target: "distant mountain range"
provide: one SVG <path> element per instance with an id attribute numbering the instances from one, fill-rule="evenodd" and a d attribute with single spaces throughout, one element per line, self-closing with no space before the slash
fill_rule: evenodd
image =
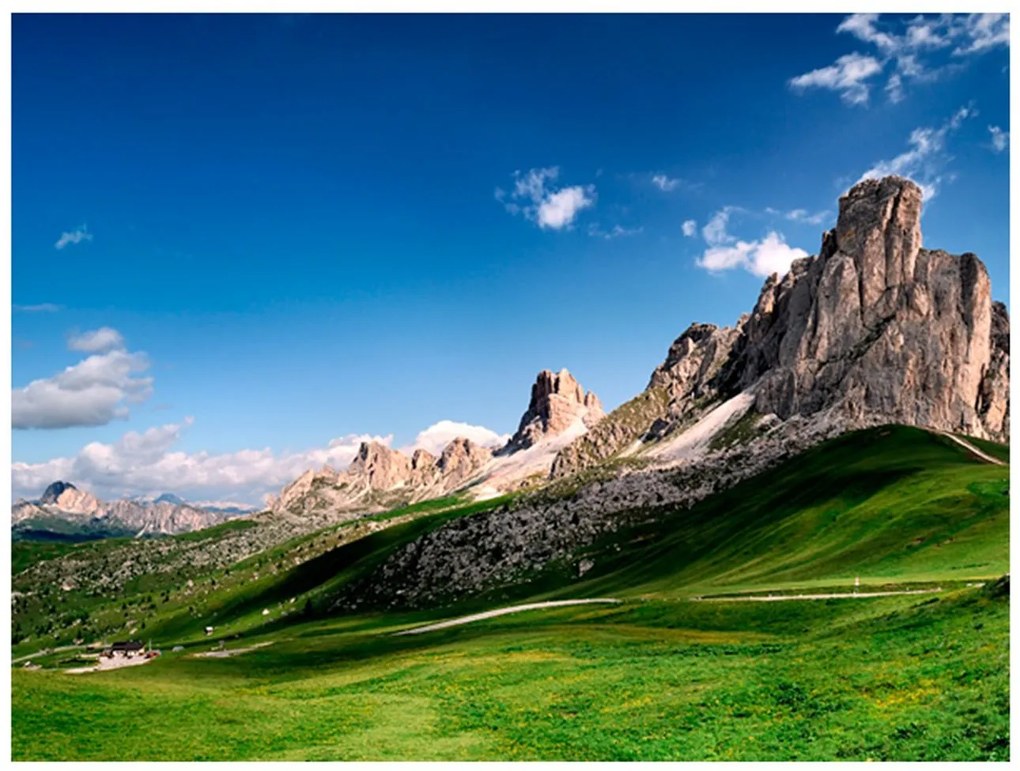
<path id="1" fill-rule="evenodd" d="M 124 499 L 106 502 L 68 482 L 57 480 L 47 487 L 38 500 L 17 500 L 12 509 L 13 537 L 47 540 L 85 540 L 104 537 L 169 535 L 197 530 L 217 524 L 232 516 L 251 514 L 254 510 L 234 506 L 210 506 L 190 503 L 171 493 L 165 493 L 153 499 Z"/>

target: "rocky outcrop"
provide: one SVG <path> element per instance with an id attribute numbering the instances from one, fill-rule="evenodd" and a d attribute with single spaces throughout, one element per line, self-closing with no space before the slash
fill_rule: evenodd
<path id="1" fill-rule="evenodd" d="M 561 434 L 581 422 L 587 428 L 594 426 L 605 414 L 597 396 L 592 392 L 586 392 L 567 370 L 563 369 L 558 374 L 545 369 L 539 373 L 531 391 L 529 406 L 522 417 L 517 431 L 501 452 L 507 454 L 529 448 L 544 440 Z"/>
<path id="2" fill-rule="evenodd" d="M 880 420 L 962 433 L 1002 441 L 1008 440 L 1009 333 L 1006 307 L 992 301 L 988 271 L 974 254 L 955 255 L 922 247 L 920 224 L 922 196 L 917 184 L 899 177 L 858 182 L 841 200 L 837 227 L 824 234 L 819 255 L 795 261 L 786 275 L 768 277 L 752 312 L 730 329 L 695 323 L 673 343 L 664 363 L 655 370 L 644 396 L 645 410 L 623 430 L 613 412 L 599 428 L 565 448 L 553 464 L 553 476 L 565 476 L 617 454 L 636 440 L 653 441 L 691 426 L 710 407 L 744 392 L 754 392 L 753 411 L 787 420 L 795 416 L 847 419 L 850 428 Z"/>

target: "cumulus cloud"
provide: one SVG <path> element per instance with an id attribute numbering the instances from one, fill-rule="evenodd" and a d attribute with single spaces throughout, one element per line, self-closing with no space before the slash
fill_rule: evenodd
<path id="1" fill-rule="evenodd" d="M 748 241 L 738 240 L 731 244 L 709 247 L 696 263 L 710 272 L 715 273 L 735 268 L 742 268 L 757 276 L 765 277 L 775 273 L 783 275 L 788 271 L 793 261 L 809 256 L 805 250 L 789 246 L 782 235 L 771 230 L 762 240 Z"/>
<path id="2" fill-rule="evenodd" d="M 424 449 L 437 457 L 451 441 L 457 438 L 466 438 L 479 445 L 491 448 L 496 448 L 505 445 L 510 438 L 509 434 L 499 434 L 483 426 L 448 420 L 442 420 L 419 432 L 413 444 L 404 450 L 411 451 L 418 449 Z"/>
<path id="3" fill-rule="evenodd" d="M 702 235 L 708 247 L 695 263 L 713 274 L 737 268 L 743 269 L 757 276 L 764 277 L 774 273 L 785 274 L 794 260 L 809 256 L 803 249 L 789 246 L 780 232 L 770 230 L 763 239 L 747 241 L 739 239 L 728 232 L 731 215 L 741 210 L 737 207 L 729 206 L 716 212 L 702 230 Z"/>
<path id="4" fill-rule="evenodd" d="M 48 484 L 58 479 L 72 482 L 105 499 L 133 496 L 152 496 L 171 491 L 189 500 L 228 500 L 257 505 L 308 470 L 328 466 L 337 470 L 345 469 L 355 457 L 362 442 L 377 442 L 386 446 L 392 446 L 393 435 L 351 434 L 332 439 L 327 445 L 294 452 L 273 452 L 270 448 L 244 449 L 226 453 L 186 452 L 178 448 L 183 435 L 193 422 L 190 417 L 181 422 L 152 427 L 143 432 L 128 431 L 119 440 L 109 443 L 93 442 L 84 446 L 73 456 L 56 458 L 38 463 L 12 463 L 12 483 L 15 497 L 37 498 Z M 453 438 L 464 437 L 488 447 L 502 446 L 510 435 L 499 435 L 485 427 L 445 420 L 422 430 L 409 450 L 421 447 L 437 455 Z"/>
<path id="5" fill-rule="evenodd" d="M 694 237 L 697 230 L 697 222 L 693 219 L 688 219 L 683 222 L 681 227 L 684 237 Z"/>
<path id="6" fill-rule="evenodd" d="M 104 328 L 71 339 L 72 350 L 98 351 L 50 378 L 34 380 L 24 387 L 12 389 L 12 427 L 16 429 L 46 429 L 104 425 L 114 420 L 127 418 L 129 414 L 128 404 L 141 402 L 151 396 L 153 379 L 140 375 L 149 368 L 149 361 L 144 353 L 127 351 L 123 346 L 123 339 L 115 330 Z"/>
<path id="7" fill-rule="evenodd" d="M 60 250 L 69 245 L 78 244 L 84 241 L 91 241 L 93 237 L 84 225 L 69 232 L 63 232 L 54 245 L 56 249 Z"/>
<path id="8" fill-rule="evenodd" d="M 988 126 L 988 130 L 991 136 L 991 147 L 994 152 L 999 153 L 1005 151 L 1009 143 L 1009 132 L 1003 130 L 997 126 Z"/>
<path id="9" fill-rule="evenodd" d="M 392 436 L 350 435 L 332 440 L 327 446 L 299 452 L 275 454 L 269 449 L 244 449 L 229 453 L 185 452 L 175 449 L 185 429 L 192 424 L 192 418 L 179 423 L 154 427 L 142 432 L 129 432 L 116 442 L 108 443 L 93 442 L 86 445 L 74 456 L 37 463 L 12 463 L 12 480 L 14 495 L 34 499 L 52 482 L 58 479 L 72 482 L 105 499 L 172 492 L 190 500 L 209 498 L 241 500 L 249 504 L 261 502 L 265 494 L 274 493 L 309 469 L 328 465 L 339 470 L 350 465 L 362 441 L 374 441 L 389 445 Z"/>
<path id="10" fill-rule="evenodd" d="M 680 180 L 675 178 L 671 178 L 664 174 L 661 173 L 652 175 L 652 184 L 661 191 L 668 192 L 675 190 L 680 185 Z"/>
<path id="11" fill-rule="evenodd" d="M 579 186 L 573 186 L 556 191 L 548 195 L 538 206 L 537 219 L 539 226 L 543 228 L 561 229 L 571 224 L 579 211 L 590 206 L 594 203 L 594 199 L 590 194 L 590 190 Z"/>
<path id="12" fill-rule="evenodd" d="M 101 327 L 101 328 L 73 335 L 69 339 L 68 346 L 71 350 L 89 352 L 102 352 L 114 349 L 120 349 L 124 347 L 124 339 L 118 331 L 109 327 Z"/>
<path id="13" fill-rule="evenodd" d="M 964 106 L 957 111 L 939 127 L 920 127 L 915 129 L 908 138 L 908 149 L 893 158 L 876 162 L 873 166 L 862 174 L 858 181 L 871 178 L 880 178 L 890 175 L 904 176 L 913 179 L 920 187 L 927 201 L 935 196 L 943 179 L 943 171 L 949 159 L 945 152 L 946 138 L 961 126 L 964 121 L 978 114 L 972 106 Z"/>
<path id="14" fill-rule="evenodd" d="M 1009 14 L 988 14 L 917 16 L 907 20 L 897 19 L 888 22 L 875 13 L 857 13 L 845 17 L 835 30 L 874 48 L 872 53 L 853 52 L 840 57 L 832 64 L 792 78 L 788 83 L 793 89 L 821 88 L 838 92 L 844 102 L 851 105 L 867 105 L 872 87 L 888 72 L 884 88 L 887 98 L 894 103 L 903 100 L 909 83 L 935 80 L 944 72 L 964 66 L 966 57 L 1009 45 Z"/>
<path id="15" fill-rule="evenodd" d="M 530 169 L 526 173 L 514 172 L 514 188 L 509 192 L 496 188 L 495 196 L 511 214 L 521 214 L 538 225 L 542 229 L 560 230 L 571 228 L 579 212 L 595 204 L 596 194 L 594 185 L 576 185 L 555 189 L 552 184 L 559 176 L 559 167 Z"/>

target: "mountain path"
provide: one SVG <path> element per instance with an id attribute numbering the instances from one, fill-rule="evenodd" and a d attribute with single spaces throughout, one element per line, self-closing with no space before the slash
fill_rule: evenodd
<path id="1" fill-rule="evenodd" d="M 695 601 L 714 602 L 766 602 L 799 600 L 804 601 L 810 601 L 845 598 L 852 599 L 859 599 L 905 595 L 917 595 L 938 593 L 942 591 L 941 587 L 929 589 L 884 591 L 876 592 L 854 592 L 815 594 L 787 595 L 751 595 L 739 597 L 691 598 Z"/>
<path id="2" fill-rule="evenodd" d="M 592 599 L 582 599 L 539 602 L 496 609 L 444 621 L 395 632 L 392 636 L 418 634 L 470 623 L 486 619 L 529 610 L 590 604 L 615 604 L 623 601 L 613 598 L 594 598 Z"/>
<path id="3" fill-rule="evenodd" d="M 956 435 L 949 432 L 938 432 L 942 435 L 948 438 L 956 443 L 978 458 L 995 465 L 1003 466 L 1007 465 L 1005 462 L 986 453 L 967 441 Z"/>

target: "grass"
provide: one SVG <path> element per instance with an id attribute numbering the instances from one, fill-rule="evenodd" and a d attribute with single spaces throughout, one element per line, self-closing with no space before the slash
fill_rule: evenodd
<path id="1" fill-rule="evenodd" d="M 12 541 L 12 574 L 18 574 L 38 562 L 58 557 L 73 551 L 76 543 L 65 541 L 38 541 L 17 539 Z"/>
<path id="2" fill-rule="evenodd" d="M 414 639 L 380 636 L 377 627 L 296 627 L 271 646 L 226 660 L 196 659 L 174 653 L 148 666 L 77 678 L 50 671 L 14 672 L 13 753 L 15 759 L 138 760 L 681 760 L 921 760 L 1006 759 L 1008 755 L 1008 605 L 972 589 L 933 603 L 904 598 L 811 605 L 794 610 L 795 627 L 775 616 L 775 608 L 669 602 L 633 603 L 611 611 L 574 609 L 527 613 Z"/>
<path id="3" fill-rule="evenodd" d="M 420 508 L 382 528 L 275 573 L 266 567 L 300 553 L 301 539 L 233 569 L 230 583 L 207 588 L 201 616 L 183 615 L 176 599 L 154 610 L 147 630 L 167 655 L 144 667 L 73 677 L 52 669 L 12 671 L 12 752 L 21 760 L 1008 760 L 1008 598 L 972 585 L 1008 572 L 1008 468 L 979 462 L 948 439 L 912 429 L 888 427 L 841 437 L 692 508 L 642 512 L 645 520 L 584 551 L 596 564 L 583 580 L 555 565 L 525 585 L 503 589 L 512 599 L 616 595 L 623 604 L 529 611 L 417 636 L 392 637 L 393 630 L 507 602 L 475 597 L 455 607 L 403 613 L 325 613 L 331 602 L 373 571 L 393 550 L 454 517 L 476 515 L 502 502 Z M 809 602 L 719 603 L 691 600 L 698 595 L 809 589 L 846 590 L 858 575 L 864 588 L 943 586 L 942 594 Z M 219 640 L 222 626 L 229 648 L 267 641 L 273 644 L 227 660 L 189 657 Z M 203 639 L 200 628 L 209 611 L 218 614 L 214 641 Z M 76 654 L 63 652 L 33 659 L 49 667 Z M 312 612 L 281 616 L 276 609 L 307 604 Z M 188 646 L 182 654 L 168 651 L 178 641 Z"/>

